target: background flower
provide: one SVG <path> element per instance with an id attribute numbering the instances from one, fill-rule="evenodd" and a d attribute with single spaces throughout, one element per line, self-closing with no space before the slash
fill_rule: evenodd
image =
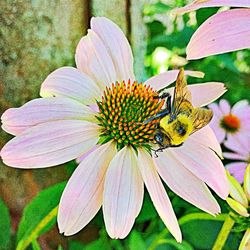
<path id="1" fill-rule="evenodd" d="M 192 60 L 201 58 L 217 54 L 248 48 L 250 47 L 250 9 L 234 9 L 217 13 L 206 20 L 197 30 L 193 35 L 187 47 L 186 51 L 188 60 Z M 184 13 L 202 8 L 211 7 L 227 6 L 238 7 L 250 7 L 250 2 L 247 0 L 211 0 L 205 1 L 201 0 L 197 0 L 182 8 L 177 9 L 177 13 Z"/>
<path id="2" fill-rule="evenodd" d="M 248 139 L 243 142 L 236 140 L 232 139 L 224 142 L 225 146 L 233 152 L 224 152 L 223 154 L 226 159 L 234 160 L 233 161 L 233 162 L 226 164 L 226 167 L 231 174 L 241 183 L 243 183 L 245 170 L 250 161 L 250 141 L 249 134 L 245 136 Z"/>
<path id="3" fill-rule="evenodd" d="M 231 108 L 229 102 L 223 98 L 218 104 L 214 103 L 208 106 L 214 111 L 214 116 L 211 122 L 211 126 L 214 131 L 219 142 L 222 143 L 226 139 L 231 146 L 232 142 L 230 141 L 235 141 L 242 144 L 246 147 L 249 141 L 250 131 L 250 107 L 247 100 L 243 100 L 238 102 Z"/>

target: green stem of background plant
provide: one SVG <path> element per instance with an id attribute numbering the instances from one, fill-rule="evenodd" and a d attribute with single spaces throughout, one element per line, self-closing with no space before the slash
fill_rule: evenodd
<path id="1" fill-rule="evenodd" d="M 212 249 L 213 250 L 221 250 L 225 244 L 227 240 L 233 226 L 235 222 L 234 221 L 231 217 L 231 213 L 229 213 L 219 233 Z"/>

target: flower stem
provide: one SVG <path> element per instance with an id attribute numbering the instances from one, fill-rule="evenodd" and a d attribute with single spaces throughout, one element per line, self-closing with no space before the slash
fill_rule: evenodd
<path id="1" fill-rule="evenodd" d="M 212 249 L 213 250 L 221 250 L 225 244 L 228 237 L 233 226 L 235 222 L 234 221 L 231 217 L 231 213 L 229 213 L 220 231 Z"/>

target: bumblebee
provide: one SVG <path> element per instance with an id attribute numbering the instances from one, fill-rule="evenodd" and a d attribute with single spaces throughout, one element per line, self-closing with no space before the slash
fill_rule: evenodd
<path id="1" fill-rule="evenodd" d="M 171 95 L 168 93 L 164 93 L 160 95 L 161 89 L 155 98 L 160 99 L 166 99 L 166 107 L 160 111 L 154 116 L 150 118 L 143 122 L 144 125 L 154 120 L 160 120 L 156 124 L 156 128 L 154 138 L 155 143 L 159 145 L 158 149 L 154 150 L 157 158 L 157 152 L 161 152 L 165 149 L 171 147 L 180 147 L 189 136 L 205 126 L 209 123 L 213 116 L 213 111 L 203 108 L 193 107 L 191 94 L 188 89 L 186 80 L 184 75 L 184 71 L 182 68 L 179 73 L 176 81 L 176 85 L 174 91 L 173 101 L 171 104 Z"/>

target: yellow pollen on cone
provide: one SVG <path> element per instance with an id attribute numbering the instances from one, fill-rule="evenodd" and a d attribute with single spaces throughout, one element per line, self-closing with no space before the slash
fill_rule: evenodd
<path id="1" fill-rule="evenodd" d="M 139 146 L 148 144 L 153 140 L 153 136 L 156 126 L 157 120 L 144 125 L 143 122 L 160 111 L 164 103 L 164 100 L 159 100 L 153 97 L 158 96 L 158 93 L 149 86 L 142 83 L 128 81 L 127 83 L 123 82 L 112 83 L 111 87 L 107 87 L 102 96 L 101 101 L 97 102 L 99 109 L 99 113 L 97 116 L 101 130 L 101 136 L 104 140 L 106 142 L 113 139 L 117 142 L 119 148 L 129 145 Z"/>

